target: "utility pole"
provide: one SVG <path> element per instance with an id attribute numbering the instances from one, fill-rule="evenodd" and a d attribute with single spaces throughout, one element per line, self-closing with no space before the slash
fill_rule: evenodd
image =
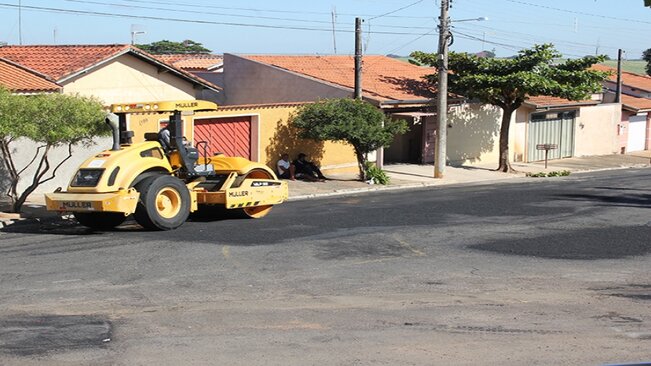
<path id="1" fill-rule="evenodd" d="M 355 73 L 354 96 L 355 99 L 362 99 L 362 39 L 361 18 L 355 18 L 355 54 L 354 58 L 355 60 Z"/>
<path id="2" fill-rule="evenodd" d="M 336 23 L 336 9 L 333 5 L 332 12 L 332 28 L 333 42 L 334 54 L 337 54 L 336 35 L 336 27 L 335 29 Z"/>
<path id="3" fill-rule="evenodd" d="M 437 111 L 438 123 L 438 127 L 436 137 L 434 178 L 443 178 L 446 164 L 447 138 L 447 106 L 448 84 L 448 49 L 449 27 L 449 17 L 448 15 L 450 0 L 441 0 L 441 9 L 439 31 L 439 44 L 438 53 L 439 57 L 438 72 L 438 107 Z"/>
<path id="4" fill-rule="evenodd" d="M 21 0 L 19 0 L 18 3 L 18 25 L 19 41 L 19 45 L 22 45 L 22 7 Z"/>
<path id="5" fill-rule="evenodd" d="M 623 50 L 619 48 L 618 52 L 617 69 L 617 81 L 615 103 L 621 103 L 622 87 L 622 58 Z"/>

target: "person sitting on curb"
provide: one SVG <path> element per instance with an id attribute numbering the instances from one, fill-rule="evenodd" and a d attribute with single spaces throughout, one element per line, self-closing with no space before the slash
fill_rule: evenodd
<path id="1" fill-rule="evenodd" d="M 297 159 L 293 163 L 297 177 L 300 175 L 301 179 L 304 179 L 310 181 L 324 181 L 327 179 L 322 173 L 316 164 L 307 160 L 307 155 L 303 153 L 299 153 Z"/>
<path id="2" fill-rule="evenodd" d="M 289 162 L 289 154 L 285 153 L 281 155 L 281 159 L 277 163 L 277 168 L 278 178 L 285 179 L 296 180 L 295 173 L 295 166 Z"/>

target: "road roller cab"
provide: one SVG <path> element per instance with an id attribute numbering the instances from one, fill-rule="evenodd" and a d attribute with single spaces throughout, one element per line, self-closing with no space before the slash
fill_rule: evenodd
<path id="1" fill-rule="evenodd" d="M 82 163 L 65 190 L 59 188 L 53 193 L 45 194 L 48 211 L 73 212 L 80 224 L 96 229 L 109 229 L 119 225 L 131 214 L 138 223 L 147 229 L 168 230 L 176 228 L 184 223 L 192 212 L 210 214 L 224 211 L 251 218 L 259 218 L 267 215 L 273 206 L 286 200 L 288 196 L 287 183 L 277 179 L 273 171 L 266 166 L 241 157 L 229 157 L 219 154 L 208 156 L 207 141 L 195 141 L 196 148 L 189 145 L 182 135 L 182 115 L 202 110 L 213 110 L 218 107 L 212 102 L 194 100 L 113 105 L 106 119 L 113 132 L 113 143 L 111 149 L 95 154 Z M 149 112 L 170 112 L 165 134 L 156 131 L 146 132 L 144 142 L 133 143 L 133 132 L 127 130 L 126 116 L 130 113 L 144 113 Z"/>

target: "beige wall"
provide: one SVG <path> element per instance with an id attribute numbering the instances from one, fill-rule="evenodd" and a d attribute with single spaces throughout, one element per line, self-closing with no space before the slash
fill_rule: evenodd
<path id="1" fill-rule="evenodd" d="M 108 63 L 63 83 L 64 93 L 71 94 L 77 93 L 86 96 L 94 96 L 98 98 L 106 105 L 116 103 L 173 100 L 180 100 L 195 99 L 196 92 L 192 83 L 188 82 L 169 72 L 160 72 L 158 67 L 130 55 L 123 55 Z"/>
<path id="2" fill-rule="evenodd" d="M 293 159 L 300 152 L 306 153 L 309 157 L 320 165 L 325 173 L 333 174 L 345 172 L 355 172 L 357 168 L 355 157 L 351 146 L 347 144 L 331 142 L 317 142 L 299 139 L 294 131 L 288 127 L 288 121 L 290 114 L 296 110 L 296 106 L 250 106 L 238 107 L 234 106 L 221 108 L 217 110 L 197 112 L 194 116 L 185 116 L 184 132 L 188 139 L 192 140 L 192 119 L 199 119 L 221 117 L 252 116 L 252 159 L 274 167 L 281 154 L 287 151 Z M 145 132 L 157 132 L 159 122 L 168 118 L 168 113 L 131 114 L 128 119 L 130 129 L 134 131 L 136 141 L 142 141 Z"/>
<path id="3" fill-rule="evenodd" d="M 448 118 L 447 154 L 450 165 L 497 163 L 499 158 L 499 142 L 500 124 L 502 113 L 501 109 L 490 105 L 482 105 L 472 103 L 451 108 Z"/>
<path id="4" fill-rule="evenodd" d="M 352 91 L 347 89 L 286 71 L 274 68 L 274 67 L 231 54 L 224 54 L 224 62 L 226 66 L 224 70 L 224 104 L 229 105 L 272 103 L 303 102 L 316 101 L 320 99 L 352 97 Z"/>
<path id="5" fill-rule="evenodd" d="M 565 110 L 576 110 L 574 153 L 575 157 L 610 154 L 619 152 L 619 138 L 617 134 L 617 126 L 621 120 L 621 104 L 602 104 L 601 105 L 570 108 Z M 526 161 L 527 157 L 528 129 L 531 114 L 536 112 L 532 107 L 522 107 L 516 111 L 514 123 L 511 128 L 511 136 L 510 143 L 513 161 Z"/>
<path id="6" fill-rule="evenodd" d="M 597 106 L 580 108 L 579 114 L 576 120 L 575 129 L 575 156 L 603 155 L 615 153 L 619 153 L 619 139 L 617 135 L 617 126 L 621 120 L 621 104 L 603 104 Z"/>

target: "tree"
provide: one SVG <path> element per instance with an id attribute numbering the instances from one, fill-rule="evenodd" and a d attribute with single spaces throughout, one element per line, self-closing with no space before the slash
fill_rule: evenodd
<path id="1" fill-rule="evenodd" d="M 166 40 L 162 40 L 148 44 L 139 44 L 137 47 L 149 53 L 154 54 L 207 54 L 212 51 L 206 48 L 200 43 L 190 40 L 185 40 L 182 42 L 175 42 Z"/>
<path id="2" fill-rule="evenodd" d="M 367 154 L 391 143 L 395 135 L 404 133 L 407 129 L 406 123 L 401 120 L 392 120 L 376 107 L 364 101 L 346 98 L 323 100 L 315 103 L 302 106 L 291 119 L 291 124 L 299 130 L 299 137 L 321 141 L 343 141 L 352 145 L 357 159 L 360 179 L 366 180 L 366 174 Z"/>
<path id="3" fill-rule="evenodd" d="M 492 50 L 484 50 L 478 53 L 477 55 L 478 57 L 491 58 L 495 58 L 496 54 L 494 49 Z"/>
<path id="4" fill-rule="evenodd" d="M 78 144 L 90 145 L 94 137 L 108 134 L 109 130 L 104 121 L 105 113 L 100 102 L 91 98 L 59 94 L 44 94 L 33 96 L 12 95 L 8 90 L 0 88 L 0 152 L 4 167 L 8 174 L 8 187 L 5 193 L 11 198 L 12 212 L 19 212 L 26 199 L 39 185 L 55 178 L 57 170 L 72 156 L 72 146 Z M 67 146 L 68 153 L 66 157 L 57 162 L 51 162 L 49 155 L 53 149 L 62 146 Z M 35 151 L 27 151 L 16 143 L 21 138 L 30 139 L 39 145 Z M 28 185 L 22 192 L 18 191 L 19 181 L 31 166 L 34 170 Z M 22 167 L 16 166 L 14 157 L 18 154 L 29 154 L 33 154 L 29 163 Z"/>
<path id="5" fill-rule="evenodd" d="M 647 74 L 651 76 L 651 48 L 649 49 L 648 49 L 643 52 L 642 59 L 647 62 L 647 64 L 645 70 Z"/>
<path id="6" fill-rule="evenodd" d="M 500 131 L 498 171 L 507 172 L 512 171 L 509 159 L 509 148 L 508 144 L 510 123 L 513 112 L 517 110 L 528 97 L 541 95 L 565 98 L 571 100 L 582 100 L 601 90 L 601 84 L 608 74 L 588 69 L 592 65 L 603 61 L 604 56 L 588 56 L 559 63 L 554 62 L 561 56 L 550 43 L 520 51 L 513 59 L 480 58 L 466 53 L 451 52 L 449 58 L 449 87 L 451 92 L 473 99 L 500 107 L 503 111 Z M 437 65 L 437 55 L 416 51 L 412 55 L 418 62 L 432 66 Z M 436 75 L 429 75 L 429 80 L 433 83 L 436 79 Z"/>

